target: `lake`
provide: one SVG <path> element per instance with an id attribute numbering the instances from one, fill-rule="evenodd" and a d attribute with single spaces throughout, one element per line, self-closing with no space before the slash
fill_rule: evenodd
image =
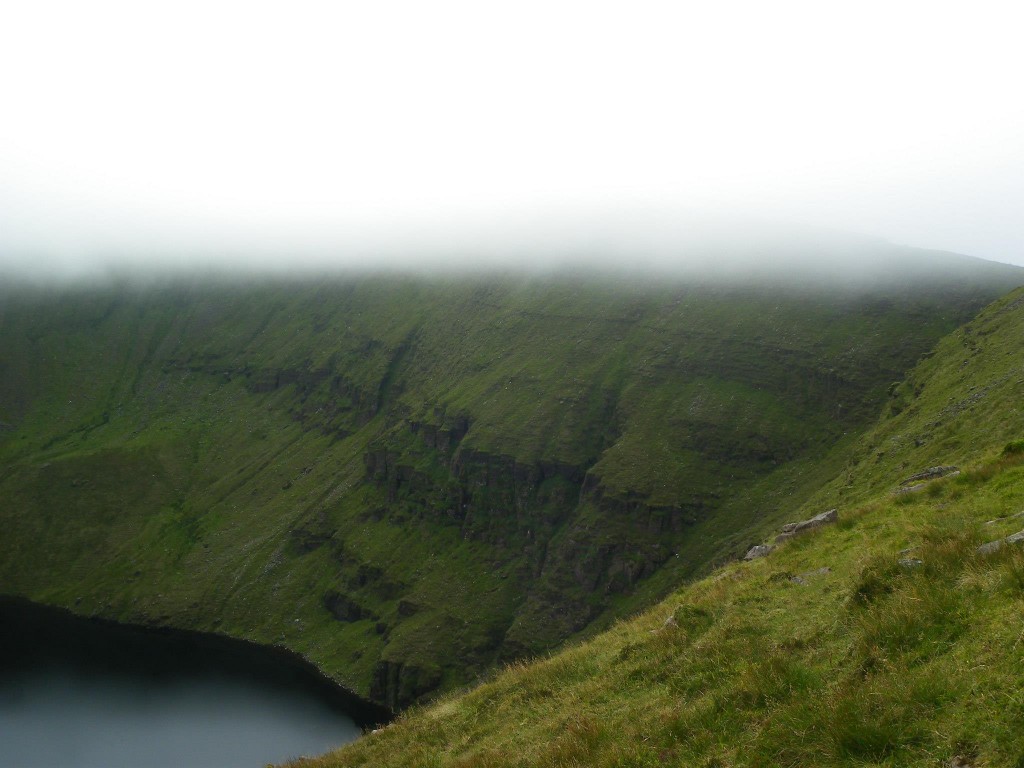
<path id="1" fill-rule="evenodd" d="M 381 720 L 387 714 L 329 683 L 311 667 L 285 653 L 215 636 L 126 626 L 75 617 L 66 612 L 9 599 L 0 599 L 0 768 L 116 768 L 120 766 L 194 768 L 256 768 L 298 756 L 318 754 L 357 738 L 364 726 Z"/>

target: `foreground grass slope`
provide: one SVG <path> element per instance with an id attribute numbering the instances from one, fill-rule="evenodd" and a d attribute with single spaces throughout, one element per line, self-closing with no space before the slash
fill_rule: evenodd
<path id="1" fill-rule="evenodd" d="M 552 276 L 434 280 L 391 277 L 199 286 L 180 283 L 3 294 L 0 325 L 0 591 L 125 621 L 217 631 L 296 649 L 356 691 L 394 707 L 471 681 L 498 663 L 543 651 L 574 635 L 594 632 L 746 545 L 835 474 L 848 443 L 873 419 L 888 390 L 935 342 L 1020 278 L 1019 271 L 960 258 L 956 274 L 934 274 L 917 263 L 896 282 L 840 291 L 820 285 L 753 285 Z"/>
<path id="2" fill-rule="evenodd" d="M 994 304 L 966 328 L 949 337 L 894 392 L 894 402 L 861 444 L 888 448 L 853 459 L 838 480 L 791 518 L 801 519 L 833 500 L 839 503 L 839 523 L 783 544 L 766 558 L 727 565 L 705 579 L 678 590 L 654 608 L 590 640 L 532 664 L 513 665 L 471 691 L 404 714 L 397 722 L 329 756 L 297 762 L 304 768 L 342 766 L 854 766 L 1024 766 L 1024 541 L 981 553 L 977 547 L 1024 530 L 1024 440 L 1003 440 L 1024 435 L 1024 419 L 1016 407 L 1024 395 L 1024 291 L 1017 291 Z M 908 474 L 937 460 L 962 465 L 962 473 L 929 482 L 912 493 L 894 493 Z M 937 427 L 944 441 L 932 449 L 906 438 Z M 916 394 L 909 408 L 899 396 L 905 386 Z M 963 365 L 965 344 L 972 364 Z"/>

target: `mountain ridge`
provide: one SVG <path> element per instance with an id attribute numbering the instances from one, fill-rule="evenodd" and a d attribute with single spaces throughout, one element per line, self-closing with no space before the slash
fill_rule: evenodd
<path id="1" fill-rule="evenodd" d="M 297 650 L 354 691 L 395 708 L 471 681 L 496 664 L 548 650 L 570 636 L 591 634 L 724 558 L 735 557 L 764 525 L 827 479 L 830 455 L 874 416 L 894 378 L 1020 274 L 1000 268 L 942 282 L 932 272 L 916 281 L 853 293 L 804 287 L 784 292 L 756 285 L 613 280 L 577 276 L 457 280 L 365 276 L 339 281 L 93 288 L 67 292 L 6 294 L 0 307 L 0 420 L 9 425 L 0 439 L 6 537 L 0 559 L 0 590 L 119 620 L 218 631 Z"/>

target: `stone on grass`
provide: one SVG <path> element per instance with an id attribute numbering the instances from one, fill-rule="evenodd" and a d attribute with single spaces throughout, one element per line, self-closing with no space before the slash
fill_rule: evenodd
<path id="1" fill-rule="evenodd" d="M 832 509 L 821 513 L 809 519 L 799 522 L 785 524 L 781 530 L 782 532 L 776 536 L 775 542 L 778 544 L 807 532 L 823 526 L 837 522 L 838 518 L 838 514 L 837 509 Z"/>
<path id="2" fill-rule="evenodd" d="M 831 573 L 831 568 L 826 566 L 791 577 L 790 581 L 797 584 L 804 585 L 808 584 L 809 580 L 826 575 Z"/>
<path id="3" fill-rule="evenodd" d="M 933 466 L 911 476 L 902 481 L 900 485 L 907 485 L 924 480 L 931 480 L 947 476 L 953 476 L 957 475 L 961 472 L 958 467 L 950 465 Z"/>
<path id="4" fill-rule="evenodd" d="M 894 495 L 902 495 L 916 493 L 926 488 L 927 484 L 925 483 L 920 483 L 909 486 L 899 488 L 894 491 Z"/>
<path id="5" fill-rule="evenodd" d="M 1016 519 L 1024 517 L 1024 510 L 1015 514 L 1009 516 L 997 518 L 992 520 L 986 521 L 983 525 L 993 525 L 1010 520 Z"/>
<path id="6" fill-rule="evenodd" d="M 772 545 L 754 545 L 747 553 L 744 558 L 744 560 L 748 561 L 767 556 L 776 548 Z"/>
<path id="7" fill-rule="evenodd" d="M 991 554 L 999 550 L 1003 544 L 1003 539 L 992 541 L 978 546 L 975 553 L 982 555 L 986 555 Z"/>
<path id="8" fill-rule="evenodd" d="M 1001 549 L 1004 544 L 1015 544 L 1024 542 L 1024 530 L 1003 538 L 999 539 L 980 545 L 976 550 L 977 554 L 986 555 L 991 554 Z"/>

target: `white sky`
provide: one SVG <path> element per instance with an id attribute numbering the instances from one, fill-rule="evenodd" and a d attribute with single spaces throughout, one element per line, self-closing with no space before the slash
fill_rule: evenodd
<path id="1" fill-rule="evenodd" d="M 456 242 L 466 231 L 560 215 L 609 217 L 616 211 L 728 211 L 856 231 L 901 242 L 1024 264 L 1024 26 L 1014 3 L 968 2 L 621 2 L 278 2 L 63 2 L 0 0 L 0 262 L 78 265 L 115 253 L 127 258 L 232 252 L 345 253 L 372 243 Z"/>

